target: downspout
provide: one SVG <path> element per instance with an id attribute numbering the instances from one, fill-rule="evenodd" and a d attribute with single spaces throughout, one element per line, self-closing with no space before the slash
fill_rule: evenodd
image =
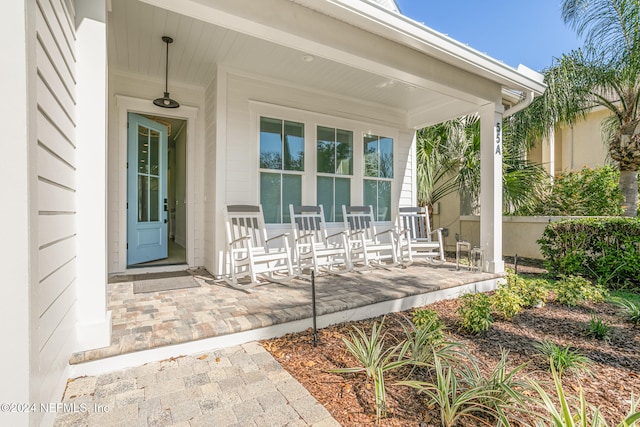
<path id="1" fill-rule="evenodd" d="M 503 113 L 503 118 L 509 117 L 510 116 L 520 111 L 529 106 L 532 102 L 535 96 L 534 92 L 528 92 L 528 93 L 525 99 L 508 109 Z"/>

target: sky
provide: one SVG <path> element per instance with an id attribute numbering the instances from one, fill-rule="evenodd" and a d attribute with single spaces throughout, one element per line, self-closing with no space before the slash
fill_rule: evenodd
<path id="1" fill-rule="evenodd" d="M 536 71 L 541 71 L 550 66 L 553 59 L 582 46 L 582 42 L 573 31 L 564 24 L 561 17 L 561 0 L 395 0 L 402 14 L 429 27 L 447 35 L 514 68 L 522 64 Z"/>

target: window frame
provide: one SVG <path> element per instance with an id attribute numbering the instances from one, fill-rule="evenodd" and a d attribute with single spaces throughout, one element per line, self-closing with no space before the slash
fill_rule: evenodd
<path id="1" fill-rule="evenodd" d="M 323 206 L 325 214 L 325 221 L 328 223 L 339 223 L 343 222 L 341 210 L 336 203 L 336 179 L 346 180 L 349 186 L 348 201 L 351 203 L 353 192 L 354 171 L 356 159 L 355 158 L 355 138 L 356 132 L 352 129 L 346 129 L 336 126 L 329 126 L 317 123 L 316 122 L 315 129 L 315 173 L 316 205 L 320 204 L 320 198 L 318 192 L 319 178 L 332 178 L 332 198 L 331 209 L 327 206 Z M 333 131 L 333 173 L 324 171 L 320 172 L 319 155 L 318 149 L 320 128 Z M 339 172 L 339 163 L 338 154 L 339 132 L 350 133 L 350 144 L 349 173 L 343 173 Z"/>
<path id="2" fill-rule="evenodd" d="M 288 203 L 285 207 L 283 200 L 285 176 L 300 176 L 300 203 L 303 199 L 304 187 L 304 180 L 306 169 L 306 159 L 307 155 L 306 138 L 306 134 L 307 124 L 303 121 L 299 121 L 276 117 L 269 114 L 258 114 L 258 158 L 258 199 L 260 204 L 263 205 L 263 212 L 267 212 L 262 202 L 263 191 L 262 190 L 262 184 L 263 174 L 270 174 L 279 176 L 280 187 L 279 191 L 280 197 L 279 206 L 280 204 L 279 221 L 269 221 L 265 214 L 265 224 L 271 224 L 280 225 L 289 223 L 284 219 L 288 218 L 289 212 Z M 281 146 L 281 150 L 280 169 L 262 167 L 262 119 L 275 120 L 281 121 L 281 136 L 280 140 Z M 285 169 L 286 162 L 284 156 L 286 145 L 285 131 L 287 123 L 293 123 L 298 125 L 302 125 L 302 145 L 303 149 L 301 169 Z"/>
<path id="3" fill-rule="evenodd" d="M 292 172 L 302 176 L 301 201 L 303 205 L 318 205 L 317 176 L 327 176 L 350 179 L 350 192 L 349 197 L 351 205 L 364 205 L 365 172 L 364 157 L 364 135 L 385 135 L 394 141 L 394 178 L 388 179 L 391 183 L 391 220 L 395 218 L 395 212 L 400 201 L 400 180 L 412 186 L 415 182 L 415 173 L 411 173 L 403 167 L 399 167 L 395 159 L 405 155 L 410 156 L 416 149 L 410 147 L 411 141 L 410 131 L 402 133 L 398 127 L 392 127 L 373 121 L 364 121 L 351 118 L 335 116 L 308 109 L 295 108 L 256 100 L 249 100 L 249 113 L 251 117 L 251 125 L 248 131 L 254 143 L 252 164 L 256 162 L 255 167 L 246 171 L 250 178 L 250 187 L 234 187 L 229 190 L 238 194 L 231 199 L 234 203 L 243 202 L 259 204 L 261 199 L 260 184 L 260 172 L 278 172 L 278 170 L 261 169 L 259 164 L 260 154 L 260 117 L 277 118 L 281 120 L 303 123 L 305 127 L 304 134 L 304 171 Z M 353 135 L 352 146 L 352 175 L 345 175 L 326 174 L 317 172 L 317 126 L 351 131 Z M 291 228 L 287 222 L 265 224 L 268 230 L 279 233 Z M 336 229 L 342 228 L 342 222 L 327 223 L 329 228 Z M 405 199 L 409 200 L 410 196 L 407 192 Z M 410 159 L 407 168 L 411 167 Z M 244 134 L 240 133 L 236 137 Z"/>
<path id="4" fill-rule="evenodd" d="M 367 181 L 375 183 L 376 190 L 376 204 L 369 203 L 373 206 L 374 214 L 375 221 L 391 221 L 393 217 L 393 204 L 394 206 L 393 190 L 396 170 L 395 163 L 395 157 L 396 145 L 393 137 L 376 134 L 369 132 L 362 135 L 363 170 L 362 177 L 362 196 L 363 204 L 368 204 L 365 200 L 367 188 Z M 391 146 L 391 176 L 381 176 L 382 172 L 381 163 L 381 155 L 382 151 L 381 146 L 381 140 L 390 140 Z M 371 141 L 366 140 L 374 138 L 377 142 L 376 151 L 377 156 L 376 163 L 377 171 L 376 176 L 367 175 L 367 152 L 368 145 Z M 380 184 L 384 182 L 389 184 L 388 195 L 389 199 L 388 206 L 388 211 L 383 218 L 379 218 L 380 204 Z"/>

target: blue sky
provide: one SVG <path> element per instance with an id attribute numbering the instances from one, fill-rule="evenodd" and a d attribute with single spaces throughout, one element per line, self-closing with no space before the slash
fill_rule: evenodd
<path id="1" fill-rule="evenodd" d="M 541 71 L 551 65 L 553 58 L 582 46 L 574 31 L 565 26 L 561 18 L 561 0 L 395 0 L 404 15 L 472 47 L 513 67 L 523 64 L 536 71 Z"/>

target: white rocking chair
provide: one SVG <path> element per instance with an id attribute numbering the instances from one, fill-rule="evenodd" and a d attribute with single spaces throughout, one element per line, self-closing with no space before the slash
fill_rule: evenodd
<path id="1" fill-rule="evenodd" d="M 299 272 L 302 273 L 309 268 L 313 268 L 317 274 L 323 272 L 335 274 L 347 273 L 353 268 L 349 258 L 349 249 L 346 230 L 335 234 L 329 235 L 326 229 L 322 204 L 318 206 L 299 206 L 289 205 L 294 241 L 294 252 Z"/>
<path id="2" fill-rule="evenodd" d="M 357 263 L 361 264 L 360 268 L 369 269 L 372 265 L 384 267 L 398 265 L 397 246 L 397 237 L 395 229 L 391 229 L 378 233 L 375 228 L 373 210 L 372 206 L 347 206 L 343 205 L 342 208 L 345 227 L 349 235 L 351 262 L 355 265 Z M 384 242 L 379 238 L 384 235 L 388 235 L 388 242 Z M 390 262 L 382 262 L 383 259 L 390 259 Z"/>
<path id="3" fill-rule="evenodd" d="M 406 253 L 407 257 L 401 255 L 401 260 L 404 265 L 408 265 L 412 263 L 416 257 L 421 257 L 431 264 L 438 265 L 445 262 L 444 243 L 441 227 L 432 231 L 431 228 L 429 215 L 426 207 L 405 207 L 399 208 L 398 219 L 400 241 L 399 246 L 403 254 Z"/>
<path id="4" fill-rule="evenodd" d="M 270 282 L 285 282 L 295 277 L 291 260 L 288 234 L 282 234 L 268 239 L 261 205 L 228 205 L 225 210 L 225 215 L 230 267 L 230 277 L 224 278 L 230 286 L 239 289 L 248 289 L 260 284 L 258 276 Z M 283 242 L 281 246 L 274 245 L 277 239 Z"/>

